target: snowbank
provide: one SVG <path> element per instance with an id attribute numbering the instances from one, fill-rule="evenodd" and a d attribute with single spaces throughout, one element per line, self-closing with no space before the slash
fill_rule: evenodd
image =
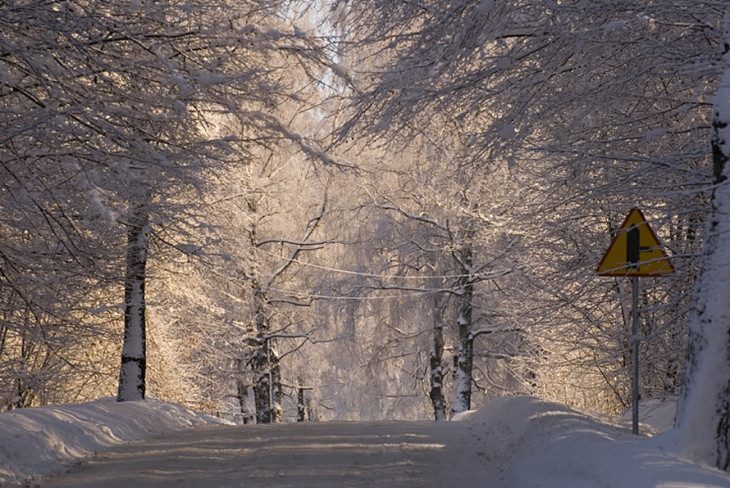
<path id="1" fill-rule="evenodd" d="M 166 433 L 214 423 L 228 423 L 214 417 L 188 410 L 181 406 L 150 400 L 130 402 L 117 402 L 113 399 L 104 399 L 89 403 L 64 405 L 46 408 L 32 408 L 0 413 L 0 486 L 23 483 L 32 478 L 46 475 L 62 470 L 74 461 L 87 455 L 127 441 L 138 440 Z"/>
<path id="2" fill-rule="evenodd" d="M 642 400 L 640 403 L 639 412 L 640 428 L 642 433 L 654 434 L 667 432 L 673 428 L 677 402 L 677 397 L 670 397 L 663 399 L 654 399 Z M 630 427 L 632 419 L 632 413 L 629 408 L 621 417 L 622 423 Z"/>
<path id="3" fill-rule="evenodd" d="M 730 488 L 730 474 L 688 461 L 675 453 L 673 431 L 653 438 L 631 435 L 628 428 L 610 424 L 560 405 L 524 397 L 496 399 L 485 408 L 461 415 L 460 429 L 450 428 L 448 423 L 437 424 L 445 451 L 438 455 L 459 469 L 462 476 L 472 482 L 445 484 L 440 486 L 482 486 L 516 488 Z M 30 479 L 62 471 L 75 461 L 98 450 L 104 450 L 120 443 L 224 421 L 188 410 L 180 406 L 153 401 L 119 403 L 110 398 L 90 403 L 20 410 L 0 414 L 0 486 L 22 484 Z M 657 415 L 663 407 L 658 405 L 652 417 L 670 418 L 669 411 Z M 416 423 L 414 429 L 425 429 L 428 436 L 428 424 Z"/>
<path id="4" fill-rule="evenodd" d="M 552 487 L 569 488 L 616 488 L 639 487 L 674 488 L 730 488 L 730 475 L 715 469 L 687 461 L 674 453 L 662 436 L 651 438 L 634 436 L 624 428 L 604 423 L 561 405 L 543 402 L 533 398 L 516 397 L 493 400 L 488 406 L 465 417 L 463 421 L 471 424 L 473 433 L 479 444 L 474 445 L 504 461 L 506 485 L 524 488 Z"/>

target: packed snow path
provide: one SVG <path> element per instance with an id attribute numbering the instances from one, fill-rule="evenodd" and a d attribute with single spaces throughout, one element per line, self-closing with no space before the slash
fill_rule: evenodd
<path id="1" fill-rule="evenodd" d="M 261 426 L 214 426 L 163 436 L 156 439 L 128 444 L 85 461 L 77 469 L 39 485 L 51 487 L 158 487 L 162 486 L 189 487 L 213 486 L 230 487 L 370 487 L 377 486 L 400 487 L 494 487 L 511 485 L 507 480 L 501 479 L 500 462 L 465 440 L 479 438 L 468 432 L 473 426 L 468 423 L 410 422 L 406 423 L 370 422 L 334 423 L 325 422 Z"/>
<path id="2" fill-rule="evenodd" d="M 221 486 L 226 487 L 433 487 L 456 488 L 730 488 L 730 474 L 684 459 L 674 431 L 652 438 L 631 435 L 628 428 L 554 404 L 527 397 L 493 399 L 485 408 L 461 415 L 461 422 L 418 422 L 310 423 L 263 426 L 235 426 L 176 405 L 153 401 L 115 402 L 112 398 L 84 404 L 20 410 L 0 414 L 0 486 L 69 487 Z"/>

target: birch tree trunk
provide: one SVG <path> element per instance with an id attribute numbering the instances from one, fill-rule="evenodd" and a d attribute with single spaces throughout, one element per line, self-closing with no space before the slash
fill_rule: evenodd
<path id="1" fill-rule="evenodd" d="M 280 422 L 282 418 L 282 406 L 283 394 L 280 356 L 276 347 L 276 338 L 270 337 L 271 329 L 270 318 L 266 315 L 271 305 L 266 293 L 275 282 L 295 262 L 298 255 L 305 247 L 306 242 L 319 225 L 327 207 L 327 193 L 325 192 L 319 213 L 308 222 L 303 235 L 285 260 L 274 269 L 265 281 L 253 280 L 255 316 L 254 320 L 256 332 L 255 351 L 252 360 L 252 367 L 255 377 L 254 394 L 256 406 L 256 413 L 257 423 L 265 423 Z M 259 247 L 266 243 L 278 242 L 283 244 L 293 242 L 287 239 L 270 239 L 262 241 L 257 240 L 257 230 L 255 225 L 249 230 L 249 238 L 252 246 Z M 256 205 L 249 203 L 249 210 L 256 212 Z"/>
<path id="2" fill-rule="evenodd" d="M 451 409 L 452 414 L 465 411 L 471 409 L 471 395 L 473 360 L 473 326 L 472 321 L 473 299 L 473 292 L 474 286 L 470 276 L 472 261 L 472 252 L 470 244 L 463 252 L 461 256 L 462 266 L 464 276 L 459 281 L 460 298 L 457 322 L 458 332 L 458 352 L 456 357 L 455 372 L 454 397 Z"/>
<path id="3" fill-rule="evenodd" d="M 254 387 L 254 393 L 257 423 L 271 423 L 281 421 L 282 410 L 281 406 L 283 394 L 281 382 L 281 373 L 279 355 L 274 346 L 272 338 L 268 337 L 270 330 L 269 322 L 266 316 L 266 307 L 267 303 L 265 295 L 256 284 L 255 301 L 256 351 L 254 355 L 252 367 L 256 380 Z"/>
<path id="4" fill-rule="evenodd" d="M 730 10 L 727 10 L 724 25 L 725 31 L 723 59 L 724 73 L 716 96 L 712 124 L 712 147 L 715 187 L 712 197 L 711 214 L 701 269 L 696 290 L 695 304 L 690 319 L 689 344 L 682 391 L 678 406 L 676 429 L 682 449 L 687 456 L 714 465 L 723 470 L 728 470 L 730 463 L 730 242 L 730 185 L 728 185 L 730 148 Z"/>
<path id="5" fill-rule="evenodd" d="M 268 361 L 270 380 L 270 394 L 271 422 L 278 423 L 282 421 L 283 412 L 282 407 L 283 394 L 280 358 L 277 348 L 273 345 L 271 340 L 269 340 L 267 349 L 268 353 Z"/>
<path id="6" fill-rule="evenodd" d="M 305 390 L 303 387 L 299 386 L 297 390 L 297 422 L 304 422 L 306 419 L 306 411 L 305 394 Z M 299 383 L 301 384 L 301 380 Z"/>
<path id="7" fill-rule="evenodd" d="M 254 393 L 256 412 L 256 423 L 272 423 L 271 396 L 271 385 L 269 373 L 267 366 L 266 353 L 263 347 L 256 351 L 254 369 L 256 376 L 256 382 L 254 386 Z"/>
<path id="8" fill-rule="evenodd" d="M 146 328 L 145 317 L 146 313 L 145 294 L 146 267 L 149 244 L 148 236 L 149 218 L 147 201 L 133 207 L 128 228 L 125 281 L 125 293 L 124 334 L 117 401 L 124 401 L 143 400 L 145 396 L 146 352 Z"/>
<path id="9" fill-rule="evenodd" d="M 239 379 L 236 381 L 237 393 L 237 397 L 239 401 L 239 405 L 242 418 L 242 423 L 245 425 L 253 422 L 253 416 L 248 407 L 249 403 L 248 401 L 249 395 L 249 385 L 245 384 L 244 380 Z"/>
<path id="10" fill-rule="evenodd" d="M 444 340 L 443 335 L 443 322 L 438 305 L 438 297 L 434 294 L 433 303 L 433 342 L 430 357 L 430 390 L 429 394 L 433 408 L 435 420 L 440 421 L 446 420 L 446 407 L 444 394 L 443 375 L 443 369 L 442 365 L 443 359 Z"/>
<path id="11" fill-rule="evenodd" d="M 269 371 L 268 350 L 268 342 L 267 338 L 268 330 L 268 326 L 264 304 L 265 298 L 258 284 L 254 286 L 255 314 L 254 319 L 256 330 L 256 340 L 255 344 L 256 350 L 254 354 L 252 368 L 255 376 L 254 393 L 257 423 L 272 423 L 271 404 L 271 384 Z"/>
<path id="12" fill-rule="evenodd" d="M 269 340 L 264 339 L 264 343 L 258 350 L 254 358 L 254 365 L 256 376 L 256 383 L 254 386 L 254 394 L 256 406 L 256 415 L 257 423 L 276 423 L 281 421 L 282 411 L 281 405 L 282 401 L 283 393 L 281 385 L 281 372 L 278 354 L 274 348 L 272 348 Z"/>

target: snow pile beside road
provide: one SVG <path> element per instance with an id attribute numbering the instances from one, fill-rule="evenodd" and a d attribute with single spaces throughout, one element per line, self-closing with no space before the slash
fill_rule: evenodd
<path id="1" fill-rule="evenodd" d="M 468 416 L 464 421 L 471 424 L 474 448 L 495 455 L 495 462 L 506 461 L 501 467 L 503 485 L 524 488 L 552 487 L 567 488 L 589 488 L 594 487 L 617 488 L 635 487 L 680 488 L 726 488 L 730 486 L 730 475 L 715 469 L 699 465 L 681 458 L 670 447 L 672 442 L 663 436 L 652 438 L 634 436 L 624 428 L 608 424 L 558 404 L 548 403 L 532 398 L 515 397 L 494 400 L 486 407 Z"/>
<path id="2" fill-rule="evenodd" d="M 0 486 L 23 483 L 35 477 L 61 471 L 74 461 L 93 453 L 127 441 L 139 440 L 162 434 L 210 424 L 228 423 L 214 417 L 191 411 L 181 406 L 152 400 L 128 402 L 117 402 L 113 399 L 102 399 L 89 403 L 63 405 L 45 408 L 32 408 L 0 413 Z"/>
<path id="3" fill-rule="evenodd" d="M 641 401 L 639 409 L 640 431 L 644 433 L 654 434 L 667 432 L 673 428 L 677 402 L 677 397 L 668 397 L 664 399 L 650 399 Z M 632 420 L 632 413 L 630 408 L 620 416 L 622 424 L 630 428 Z"/>

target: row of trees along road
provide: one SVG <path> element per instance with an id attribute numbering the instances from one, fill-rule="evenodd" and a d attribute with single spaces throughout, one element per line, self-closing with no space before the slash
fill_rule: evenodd
<path id="1" fill-rule="evenodd" d="M 318 70 L 327 64 L 320 43 L 284 22 L 284 13 L 293 6 L 291 2 L 95 2 L 5 2 L 1 8 L 2 120 L 2 266 L 4 382 L 13 385 L 7 406 L 73 399 L 72 393 L 48 391 L 46 379 L 67 375 L 59 388 L 86 383 L 106 374 L 96 364 L 109 364 L 109 325 L 115 325 L 123 292 L 124 337 L 118 393 L 120 401 L 145 397 L 146 346 L 145 327 L 149 253 L 152 248 L 170 246 L 183 253 L 190 249 L 164 237 L 165 233 L 192 234 L 200 223 L 193 212 L 209 184 L 223 168 L 250 162 L 257 147 L 272 145 L 285 138 L 312 151 L 305 138 L 284 129 L 275 112 L 280 104 L 305 103 L 307 86 L 292 73 L 292 65 L 299 66 L 304 80 L 319 78 Z"/>
<path id="2" fill-rule="evenodd" d="M 602 249 L 596 246 L 626 208 L 639 202 L 650 210 L 655 226 L 660 226 L 681 270 L 671 281 L 654 283 L 642 299 L 653 320 L 643 322 L 644 353 L 650 357 L 647 386 L 671 392 L 679 388 L 684 338 L 691 304 L 688 299 L 696 271 L 709 183 L 708 113 L 717 77 L 724 7 L 716 2 L 669 1 L 650 5 L 633 1 L 520 2 L 483 0 L 392 4 L 377 0 L 362 2 L 337 2 L 342 31 L 351 35 L 347 44 L 353 76 L 361 82 L 361 89 L 353 98 L 350 117 L 340 133 L 343 139 L 354 133 L 371 135 L 372 144 L 407 146 L 423 134 L 439 142 L 458 134 L 462 164 L 453 166 L 455 176 L 470 181 L 462 166 L 472 160 L 482 167 L 510 169 L 520 200 L 510 211 L 511 227 L 506 234 L 514 236 L 529 252 L 524 255 L 524 273 L 511 291 L 516 297 L 525 292 L 520 324 L 531 331 L 522 351 L 532 354 L 530 372 L 543 396 L 580 403 L 589 403 L 572 393 L 565 396 L 566 368 L 586 372 L 569 388 L 599 386 L 625 405 L 626 328 L 605 327 L 626 317 L 618 305 L 625 294 L 621 283 L 602 283 L 590 275 Z M 727 468 L 727 375 L 719 374 L 715 393 L 698 394 L 707 410 L 680 409 L 680 420 L 688 415 L 709 428 L 691 442 L 705 446 L 702 457 Z M 706 327 L 698 325 L 693 333 L 692 348 L 726 363 L 726 340 L 711 353 L 702 345 Z M 690 367 L 684 392 L 693 392 Z"/>
<path id="3" fill-rule="evenodd" d="M 594 277 L 595 264 L 625 210 L 640 203 L 671 251 L 678 271 L 672 278 L 648 284 L 642 294 L 643 397 L 673 395 L 680 389 L 688 325 L 691 345 L 678 424 L 689 452 L 727 468 L 728 369 L 719 302 L 721 249 L 727 91 L 720 90 L 714 122 L 708 120 L 721 66 L 723 3 L 711 0 L 526 2 L 513 0 L 333 1 L 329 11 L 294 1 L 6 2 L 0 8 L 0 207 L 0 377 L 3 409 L 81 399 L 112 391 L 120 353 L 119 400 L 144 399 L 149 341 L 151 386 L 158 396 L 216 412 L 238 411 L 261 422 L 281 420 L 287 392 L 307 384 L 325 416 L 420 417 L 430 412 L 438 419 L 480 405 L 491 396 L 518 392 L 615 413 L 628 404 L 628 336 L 625 283 Z M 714 129 L 715 192 L 707 141 Z M 690 299 L 706 241 L 696 305 Z M 317 32 L 302 27 L 325 19 Z M 118 341 L 120 317 L 124 317 L 124 340 Z"/>

